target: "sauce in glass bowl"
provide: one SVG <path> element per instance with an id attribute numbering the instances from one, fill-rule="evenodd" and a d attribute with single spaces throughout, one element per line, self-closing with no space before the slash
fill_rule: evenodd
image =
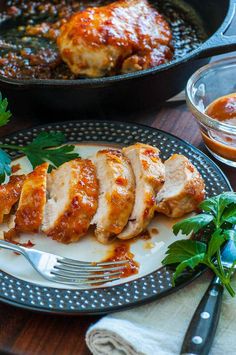
<path id="1" fill-rule="evenodd" d="M 231 94 L 223 96 L 213 101 L 206 109 L 206 114 L 211 117 L 219 121 L 221 121 L 227 124 L 234 125 L 236 126 L 236 92 Z"/>
<path id="2" fill-rule="evenodd" d="M 236 167 L 236 87 L 235 83 L 236 71 L 236 56 L 214 61 L 197 70 L 188 80 L 186 88 L 186 102 L 191 112 L 198 122 L 202 137 L 207 148 L 216 159 L 232 167 Z"/>
<path id="3" fill-rule="evenodd" d="M 224 158 L 232 161 L 236 161 L 236 136 L 232 134 L 232 135 L 223 132 L 217 131 L 208 131 L 208 134 L 202 131 L 202 136 L 205 143 L 208 148 L 214 153 Z M 212 102 L 206 109 L 205 113 L 212 118 L 222 123 L 232 126 L 236 127 L 236 92 L 228 95 L 220 97 Z"/>

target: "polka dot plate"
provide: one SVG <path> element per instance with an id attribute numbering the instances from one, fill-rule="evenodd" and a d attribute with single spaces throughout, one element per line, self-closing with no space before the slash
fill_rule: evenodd
<path id="1" fill-rule="evenodd" d="M 85 289 L 73 288 L 65 285 L 53 284 L 45 280 L 34 271 L 24 258 L 8 251 L 0 250 L 0 301 L 20 307 L 38 311 L 62 314 L 101 314 L 115 311 L 151 301 L 169 294 L 174 291 L 192 281 L 204 270 L 199 270 L 195 272 L 186 272 L 174 288 L 171 282 L 173 270 L 161 266 L 161 261 L 169 244 L 177 239 L 172 233 L 172 226 L 175 222 L 166 217 L 156 216 L 150 225 L 150 230 L 155 231 L 150 241 L 138 240 L 130 244 L 131 251 L 140 265 L 139 273 L 130 277 L 98 287 Z M 8 137 L 2 138 L 1 143 L 22 144 L 28 144 L 39 132 L 54 130 L 63 132 L 66 136 L 69 143 L 76 143 L 76 148 L 82 157 L 89 157 L 102 147 L 114 147 L 128 145 L 138 141 L 159 147 L 163 159 L 167 159 L 172 153 L 181 153 L 188 157 L 198 169 L 205 180 L 207 196 L 212 196 L 231 190 L 230 184 L 217 165 L 199 150 L 178 138 L 162 131 L 138 124 L 106 121 L 71 121 L 73 122 L 54 123 L 18 132 Z M 81 260 L 100 261 L 109 253 L 112 246 L 104 246 L 97 242 L 93 235 L 87 235 L 77 243 L 63 245 L 41 235 L 28 236 L 22 236 L 22 242 L 29 239 L 35 244 L 35 248 L 64 256 Z M 31 170 L 31 166 L 25 157 L 17 158 L 13 163 L 20 162 L 22 171 L 27 172 Z"/>

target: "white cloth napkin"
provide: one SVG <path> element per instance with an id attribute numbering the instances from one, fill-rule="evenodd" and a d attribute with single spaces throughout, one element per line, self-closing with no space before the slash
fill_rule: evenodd
<path id="1" fill-rule="evenodd" d="M 142 306 L 129 310 L 106 316 L 90 327 L 86 335 L 86 342 L 93 355 L 172 355 L 179 354 L 184 336 L 192 316 L 199 302 L 210 282 L 211 277 L 209 273 L 205 273 L 203 276 L 178 292 L 147 305 Z M 216 336 L 211 351 L 211 355 L 220 355 L 224 354 L 231 355 L 236 355 L 236 297 L 232 298 L 225 290 L 223 301 L 221 316 Z M 236 279 L 235 277 L 233 283 L 236 289 Z"/>

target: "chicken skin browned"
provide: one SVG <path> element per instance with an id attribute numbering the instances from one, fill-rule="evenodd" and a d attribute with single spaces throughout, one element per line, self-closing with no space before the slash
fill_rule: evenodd
<path id="1" fill-rule="evenodd" d="M 166 177 L 165 184 L 157 195 L 156 202 L 156 210 L 170 217 L 181 217 L 185 214 L 196 210 L 201 202 L 204 200 L 205 194 L 205 184 L 203 179 L 197 170 L 185 156 L 177 154 L 173 154 L 164 164 L 165 165 Z"/>
<path id="2" fill-rule="evenodd" d="M 130 160 L 135 177 L 136 184 L 135 201 L 132 213 L 130 217 L 127 225 L 121 233 L 117 237 L 120 239 L 129 239 L 134 237 L 141 233 L 147 226 L 153 217 L 155 210 L 155 198 L 157 193 L 163 185 L 165 177 L 165 172 L 164 167 L 159 156 L 159 150 L 156 148 L 145 144 L 137 143 L 122 150 L 123 154 Z"/>
<path id="3" fill-rule="evenodd" d="M 97 170 L 97 174 L 99 182 L 100 191 L 98 209 L 92 223 L 96 224 L 95 235 L 101 243 L 107 243 L 123 230 L 133 209 L 135 194 L 135 182 L 133 172 L 130 163 L 126 157 L 118 150 L 108 149 L 110 150 L 102 150 L 97 153 L 95 161 Z"/>
<path id="4" fill-rule="evenodd" d="M 5 215 L 9 215 L 14 204 L 19 200 L 23 184 L 25 179 L 25 175 L 12 175 L 8 183 L 3 185 L 0 185 L 0 223 L 2 223 Z"/>
<path id="5" fill-rule="evenodd" d="M 18 207 L 16 212 L 15 221 L 15 233 L 35 233 L 39 232 L 41 225 L 43 217 L 46 200 L 46 189 L 47 173 L 49 165 L 48 163 L 43 163 L 43 164 L 35 168 L 34 171 L 27 175 L 23 185 L 20 198 Z"/>
<path id="6" fill-rule="evenodd" d="M 97 209 L 98 195 L 98 184 L 96 174 L 95 167 L 90 160 L 76 159 L 65 163 L 51 172 L 48 177 L 47 189 L 49 194 L 49 199 L 46 205 L 42 229 L 47 235 L 60 242 L 65 243 L 69 243 L 77 241 L 84 235 L 86 234 L 92 219 Z"/>
<path id="7" fill-rule="evenodd" d="M 153 67 L 164 63 L 172 59 L 173 53 L 171 42 L 172 38 L 170 27 L 164 18 L 151 6 L 147 0 L 117 0 L 108 5 L 99 7 L 92 7 L 73 15 L 62 27 L 57 42 L 62 59 L 66 62 L 72 72 L 77 75 L 81 75 L 91 77 L 98 77 L 106 75 L 113 75 L 119 73 L 125 73 Z"/>

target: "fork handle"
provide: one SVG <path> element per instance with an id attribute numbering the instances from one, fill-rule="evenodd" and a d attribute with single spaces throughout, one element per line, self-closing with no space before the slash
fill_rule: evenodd
<path id="1" fill-rule="evenodd" d="M 7 242 L 8 241 L 0 240 L 0 248 L 6 249 L 19 253 L 24 254 L 24 249 L 21 247 L 15 244 Z"/>
<path id="2" fill-rule="evenodd" d="M 193 316 L 188 328 L 182 345 L 181 354 L 184 355 L 207 355 L 209 352 L 214 339 L 214 338 L 219 320 L 221 308 L 223 291 L 224 289 L 218 278 L 214 277 L 209 287 L 205 293 L 196 310 Z"/>

